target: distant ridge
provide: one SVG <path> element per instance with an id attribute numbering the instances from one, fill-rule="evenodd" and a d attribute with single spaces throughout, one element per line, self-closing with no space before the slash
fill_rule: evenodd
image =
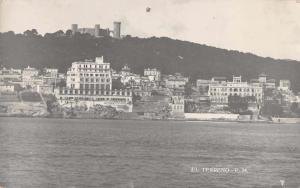
<path id="1" fill-rule="evenodd" d="M 104 55 L 106 61 L 111 62 L 114 69 L 119 70 L 127 63 L 135 73 L 143 74 L 143 69 L 149 67 L 156 67 L 162 70 L 163 74 L 171 74 L 177 72 L 181 72 L 186 75 L 190 76 L 193 80 L 200 78 L 207 79 L 213 76 L 225 76 L 230 80 L 232 75 L 242 75 L 244 80 L 248 80 L 252 78 L 256 78 L 260 73 L 264 72 L 278 81 L 280 79 L 289 79 L 292 83 L 292 88 L 296 91 L 300 91 L 300 62 L 292 60 L 285 60 L 275 59 L 268 57 L 264 58 L 250 53 L 244 53 L 233 50 L 227 50 L 185 41 L 175 40 L 165 37 L 158 38 L 154 37 L 150 38 L 140 38 L 127 36 L 121 40 L 115 39 L 109 37 L 103 38 L 95 38 L 87 34 L 77 34 L 73 36 L 57 35 L 57 32 L 52 34 L 46 34 L 44 37 L 37 34 L 33 35 L 14 34 L 13 32 L 0 33 L 0 65 L 18 68 L 30 65 L 41 69 L 44 67 L 52 67 L 59 68 L 59 72 L 65 72 L 72 62 L 87 59 L 93 59 L 97 56 Z"/>

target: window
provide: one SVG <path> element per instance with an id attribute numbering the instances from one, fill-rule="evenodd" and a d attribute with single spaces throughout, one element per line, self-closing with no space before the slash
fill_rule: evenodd
<path id="1" fill-rule="evenodd" d="M 101 90 L 104 90 L 105 89 L 105 85 L 103 84 L 101 84 Z"/>

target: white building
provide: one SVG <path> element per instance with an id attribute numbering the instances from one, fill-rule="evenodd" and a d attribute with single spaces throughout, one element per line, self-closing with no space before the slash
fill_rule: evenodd
<path id="1" fill-rule="evenodd" d="M 0 83 L 0 92 L 14 92 L 15 90 L 15 86 L 13 84 L 5 83 Z"/>
<path id="2" fill-rule="evenodd" d="M 108 91 L 112 89 L 112 84 L 110 64 L 110 63 L 105 63 L 103 57 L 97 57 L 95 62 L 88 60 L 81 62 L 76 62 L 72 63 L 72 67 L 68 70 L 67 75 L 67 86 L 68 88 L 84 90 L 106 90 Z"/>
<path id="3" fill-rule="evenodd" d="M 35 68 L 33 68 L 29 66 L 28 67 L 23 69 L 22 74 L 22 80 L 31 79 L 33 77 L 34 77 L 38 76 L 39 72 L 40 71 Z"/>
<path id="4" fill-rule="evenodd" d="M 206 95 L 206 96 L 208 95 L 209 85 L 215 85 L 223 83 L 224 83 L 228 82 L 226 81 L 226 77 L 213 77 L 211 80 L 199 79 L 196 81 L 196 85 L 200 94 L 202 95 Z"/>
<path id="5" fill-rule="evenodd" d="M 59 77 L 58 76 L 58 69 L 49 68 L 45 68 L 44 71 L 45 75 L 44 76 L 55 78 Z"/>
<path id="6" fill-rule="evenodd" d="M 11 69 L 13 68 L 9 69 L 4 68 L 0 69 L 0 81 L 8 82 L 12 82 L 16 83 L 17 82 L 21 82 L 22 80 L 22 70 L 20 69 Z"/>
<path id="7" fill-rule="evenodd" d="M 170 102 L 171 112 L 172 116 L 183 116 L 184 114 L 184 96 L 182 95 L 175 95 L 173 96 L 172 96 L 170 100 L 171 100 Z"/>
<path id="8" fill-rule="evenodd" d="M 91 107 L 98 104 L 102 105 L 115 107 L 117 110 L 121 111 L 132 112 L 132 92 L 129 90 L 112 90 L 112 77 L 111 72 L 110 63 L 104 62 L 103 57 L 97 57 L 95 62 L 93 61 L 74 62 L 70 68 L 67 73 L 67 87 L 58 89 L 55 92 L 56 97 L 61 105 L 71 106 L 78 105 L 86 105 L 87 107 Z"/>
<path id="9" fill-rule="evenodd" d="M 291 84 L 290 80 L 280 80 L 278 90 L 286 91 L 290 91 L 291 85 Z"/>
<path id="10" fill-rule="evenodd" d="M 263 88 L 260 86 L 253 85 L 249 84 L 246 82 L 242 82 L 242 80 L 241 76 L 233 76 L 233 81 L 231 82 L 224 82 L 217 84 L 211 84 L 209 87 L 209 93 L 210 99 L 212 103 L 217 104 L 227 105 L 228 103 L 228 96 L 232 95 L 233 96 L 235 95 L 243 97 L 250 96 L 255 96 L 257 101 L 259 104 L 263 102 Z"/>
<path id="11" fill-rule="evenodd" d="M 144 69 L 144 76 L 147 76 L 148 77 L 150 81 L 160 81 L 161 79 L 161 73 L 158 69 L 154 68 L 155 69 L 146 68 L 148 69 Z"/>
<path id="12" fill-rule="evenodd" d="M 250 84 L 251 82 L 251 85 L 262 87 L 268 89 L 275 89 L 276 87 L 276 83 L 275 79 L 268 79 L 268 76 L 264 73 L 263 73 L 258 76 L 258 79 L 251 79 Z"/>
<path id="13" fill-rule="evenodd" d="M 185 86 L 187 82 L 188 84 L 189 79 L 188 78 L 183 76 L 179 73 L 174 74 L 176 75 L 169 75 L 164 77 L 165 85 L 167 88 L 172 89 L 183 89 Z"/>
<path id="14" fill-rule="evenodd" d="M 26 87 L 29 86 L 33 88 L 34 87 L 37 85 L 41 85 L 43 84 L 43 80 L 40 76 L 39 78 L 39 70 L 35 69 L 37 68 L 33 68 L 29 66 L 28 67 L 23 69 L 22 74 L 22 87 Z"/>
<path id="15" fill-rule="evenodd" d="M 126 64 L 121 70 L 120 73 L 121 76 L 126 76 L 132 74 L 131 71 L 130 67 Z"/>

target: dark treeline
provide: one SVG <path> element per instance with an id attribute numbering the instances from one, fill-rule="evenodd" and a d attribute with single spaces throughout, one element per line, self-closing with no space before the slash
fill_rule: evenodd
<path id="1" fill-rule="evenodd" d="M 87 34 L 82 34 L 76 33 L 73 37 L 70 30 L 64 32 L 60 30 L 54 33 L 46 33 L 43 37 L 34 29 L 25 31 L 23 34 L 16 34 L 13 32 L 0 33 L 0 64 L 7 67 L 20 68 L 31 66 L 41 69 L 44 67 L 58 68 L 60 72 L 65 72 L 72 62 L 87 59 L 93 59 L 97 56 L 104 56 L 106 61 L 111 62 L 114 69 L 120 70 L 123 65 L 128 64 L 134 72 L 142 74 L 144 68 L 150 67 L 156 67 L 162 70 L 163 74 L 171 74 L 176 72 L 180 72 L 192 78 L 192 80 L 199 78 L 207 79 L 213 76 L 225 76 L 230 80 L 233 75 L 242 75 L 244 80 L 248 80 L 252 78 L 256 78 L 260 73 L 264 72 L 278 81 L 280 79 L 289 79 L 292 83 L 292 88 L 296 91 L 300 91 L 300 62 L 289 60 L 277 60 L 270 58 L 264 58 L 248 53 L 243 53 L 236 51 L 231 51 L 199 44 L 162 37 L 158 38 L 154 37 L 146 39 L 128 36 L 121 40 L 114 39 L 109 37 L 99 38 L 95 38 Z"/>

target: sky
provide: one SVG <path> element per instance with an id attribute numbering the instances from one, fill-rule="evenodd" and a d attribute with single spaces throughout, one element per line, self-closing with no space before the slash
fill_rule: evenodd
<path id="1" fill-rule="evenodd" d="M 94 27 L 95 24 L 100 24 L 101 28 L 113 28 L 113 21 L 122 21 L 122 34 L 143 37 L 162 36 L 204 44 L 227 49 L 253 53 L 265 57 L 300 60 L 300 0 L 0 0 L 0 32 L 5 32 L 11 30 L 22 34 L 25 30 L 35 28 L 39 33 L 54 32 L 61 29 L 66 30 L 70 28 L 73 23 L 79 24 L 79 27 Z M 150 12 L 145 11 L 147 7 L 151 8 Z"/>

